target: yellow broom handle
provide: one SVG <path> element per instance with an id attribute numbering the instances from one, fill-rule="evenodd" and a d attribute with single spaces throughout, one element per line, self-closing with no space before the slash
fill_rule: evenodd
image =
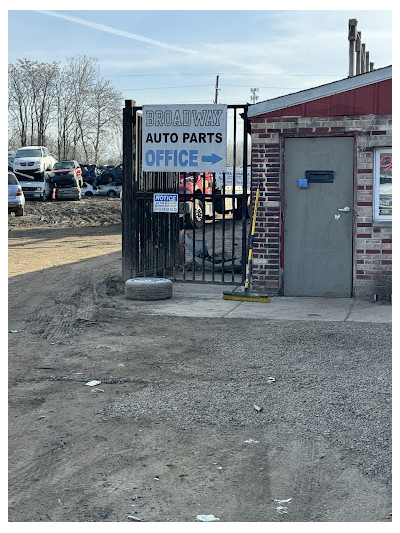
<path id="1" fill-rule="evenodd" d="M 257 188 L 256 195 L 254 211 L 253 216 L 252 227 L 251 234 L 253 237 L 255 230 L 256 218 L 257 214 L 257 210 L 259 194 L 259 188 Z"/>
<path id="2" fill-rule="evenodd" d="M 245 289 L 248 289 L 249 284 L 250 280 L 250 267 L 252 259 L 252 254 L 253 238 L 255 231 L 256 219 L 259 194 L 259 187 L 258 187 L 256 192 L 256 196 L 253 214 L 252 228 L 251 231 L 250 246 L 249 248 L 248 259 L 246 267 L 246 273 L 245 286 L 244 284 Z"/>

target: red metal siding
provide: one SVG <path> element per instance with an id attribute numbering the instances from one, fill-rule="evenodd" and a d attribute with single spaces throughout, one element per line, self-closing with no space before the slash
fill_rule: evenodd
<path id="1" fill-rule="evenodd" d="M 307 102 L 268 113 L 256 117 L 254 118 L 267 117 L 297 116 L 308 117 L 331 116 L 353 116 L 373 114 L 378 115 L 392 114 L 392 80 L 390 79 L 363 87 L 347 91 L 323 98 Z"/>

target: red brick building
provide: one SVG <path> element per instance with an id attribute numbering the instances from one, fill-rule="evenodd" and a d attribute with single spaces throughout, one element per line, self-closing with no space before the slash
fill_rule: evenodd
<path id="1" fill-rule="evenodd" d="M 253 198 L 258 181 L 260 185 L 260 197 L 253 252 L 252 281 L 255 287 L 272 295 L 356 297 L 370 299 L 391 299 L 392 238 L 392 66 L 383 68 L 314 88 L 258 103 L 249 107 L 252 143 L 252 156 Z"/>

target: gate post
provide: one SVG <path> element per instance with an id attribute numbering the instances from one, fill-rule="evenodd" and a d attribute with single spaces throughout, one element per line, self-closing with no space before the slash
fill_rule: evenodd
<path id="1" fill-rule="evenodd" d="M 125 100 L 125 107 L 123 110 L 123 174 L 122 197 L 122 274 L 123 282 L 134 277 L 133 267 L 134 247 L 134 238 L 132 224 L 133 188 L 135 167 L 136 147 L 134 127 L 135 111 L 135 106 L 136 102 L 131 100 Z"/>
<path id="2" fill-rule="evenodd" d="M 243 185 L 242 208 L 242 258 L 246 258 L 247 254 L 247 245 L 248 245 L 246 236 L 247 232 L 247 194 L 248 182 L 247 178 L 248 156 L 248 135 L 249 131 L 248 124 L 248 105 L 244 106 L 243 119 Z M 242 282 L 244 282 L 246 278 L 246 264 L 242 263 Z M 251 196 L 251 189 L 250 194 Z"/>

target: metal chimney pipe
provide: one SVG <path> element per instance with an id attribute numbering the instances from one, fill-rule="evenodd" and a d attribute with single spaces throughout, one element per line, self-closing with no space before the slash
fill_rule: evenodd
<path id="1" fill-rule="evenodd" d="M 366 72 L 369 72 L 370 70 L 369 52 L 370 51 L 367 51 L 365 56 L 366 60 L 365 58 L 366 66 Z"/>
<path id="2" fill-rule="evenodd" d="M 367 45 L 363 44 L 361 46 L 361 73 L 365 73 L 366 71 L 366 46 Z"/>
<path id="3" fill-rule="evenodd" d="M 358 23 L 357 19 L 349 19 L 348 39 L 349 41 L 349 77 L 354 77 L 354 68 L 355 48 L 355 43 L 357 31 L 357 23 Z"/>
<path id="4" fill-rule="evenodd" d="M 355 46 L 356 54 L 356 75 L 360 74 L 361 72 L 361 32 L 359 31 L 358 30 L 357 34 Z"/>

